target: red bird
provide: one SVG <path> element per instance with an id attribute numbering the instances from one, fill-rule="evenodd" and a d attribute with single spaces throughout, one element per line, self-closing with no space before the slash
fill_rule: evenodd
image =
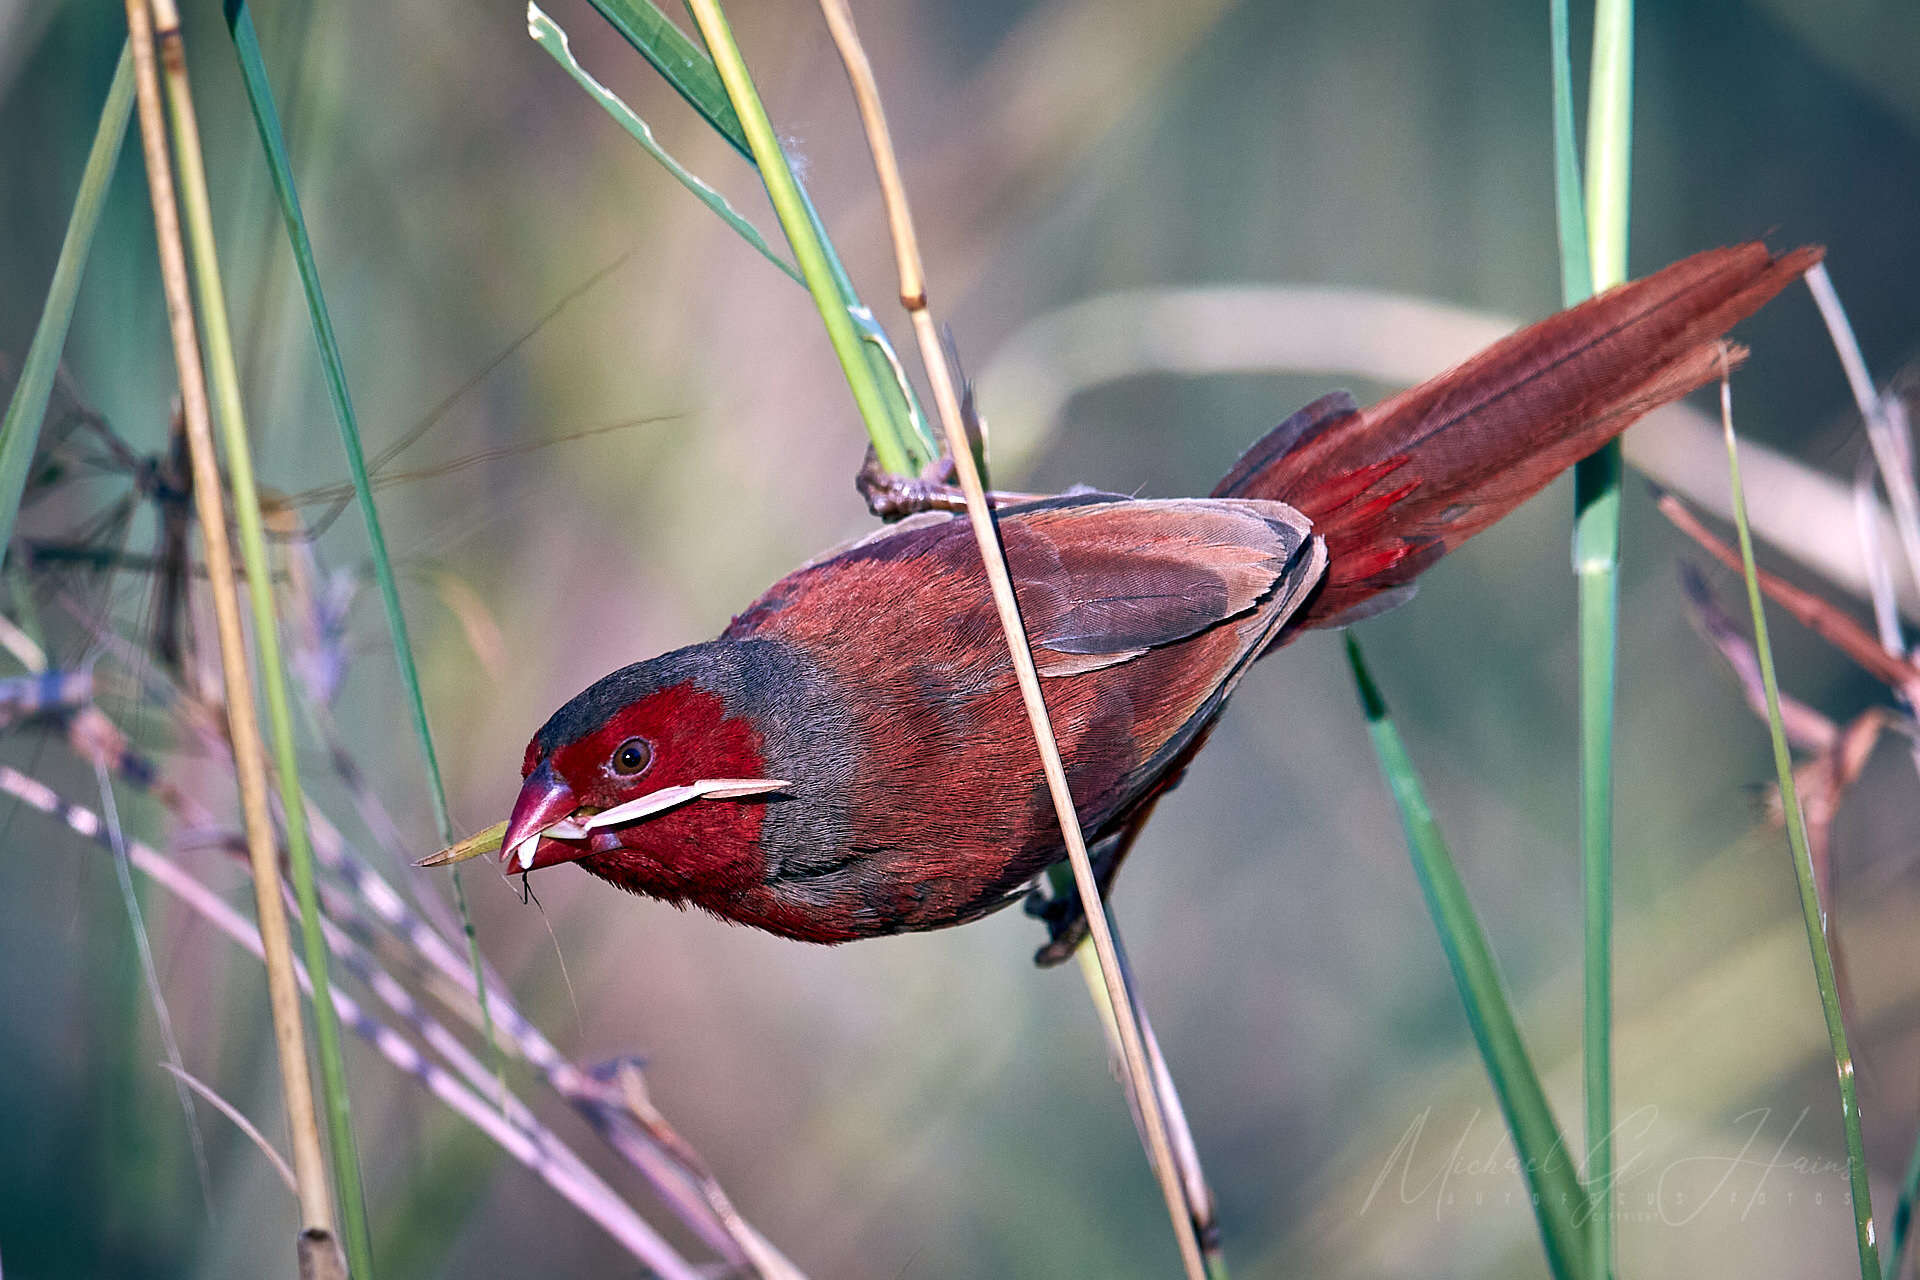
<path id="1" fill-rule="evenodd" d="M 1064 851 L 973 536 L 964 517 L 924 512 L 813 561 L 775 584 L 716 639 L 612 672 L 559 709 L 530 742 L 501 857 L 510 871 L 574 862 L 616 886 L 801 940 L 829 943 L 968 922 L 1018 899 Z M 1819 260 L 1817 247 L 1775 257 L 1758 243 L 1701 253 L 1511 335 L 1454 370 L 1366 410 L 1340 392 L 1309 405 L 1254 444 L 1207 499 L 1138 500 L 1104 494 L 1067 495 L 1000 509 L 996 518 L 1074 795 L 1104 889 L 1158 798 L 1178 781 L 1250 665 L 1306 629 L 1342 625 L 1397 601 L 1417 574 L 1648 412 L 1718 376 L 1722 335 Z M 1043 963 L 1065 958 L 1084 926 L 1076 903 L 1052 903 Z"/>

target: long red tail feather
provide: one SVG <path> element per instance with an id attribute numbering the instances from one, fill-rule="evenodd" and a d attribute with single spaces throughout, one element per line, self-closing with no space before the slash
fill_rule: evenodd
<path id="1" fill-rule="evenodd" d="M 1342 624 L 1364 615 L 1380 594 L 1404 586 L 1432 562 L 1499 518 L 1648 412 L 1718 377 L 1722 336 L 1817 262 L 1823 250 L 1809 246 L 1775 257 L 1759 242 L 1699 253 L 1642 280 L 1627 283 L 1511 335 L 1445 374 L 1364 410 L 1340 392 L 1298 412 L 1249 449 L 1214 492 L 1214 496 L 1278 499 L 1309 515 L 1329 547 L 1327 582 L 1289 630 Z"/>

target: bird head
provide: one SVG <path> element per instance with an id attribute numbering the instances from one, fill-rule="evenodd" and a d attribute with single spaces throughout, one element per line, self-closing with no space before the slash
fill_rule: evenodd
<path id="1" fill-rule="evenodd" d="M 684 650 L 613 672 L 571 699 L 532 737 L 522 763 L 523 784 L 508 823 L 500 855 L 507 872 L 519 872 L 575 861 L 623 886 L 669 898 L 760 874 L 758 846 L 768 801 L 791 786 L 786 780 L 768 776 L 765 740 L 739 666 L 718 644 Z"/>

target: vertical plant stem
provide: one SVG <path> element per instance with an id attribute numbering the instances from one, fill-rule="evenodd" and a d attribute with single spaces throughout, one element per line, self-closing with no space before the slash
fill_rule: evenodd
<path id="1" fill-rule="evenodd" d="M 1855 1072 L 1843 1019 L 1828 936 L 1828 917 L 1820 902 L 1803 813 L 1797 795 L 1791 755 L 1781 717 L 1779 693 L 1746 510 L 1732 416 L 1730 382 L 1723 371 L 1721 401 L 1734 518 L 1754 632 L 1754 643 L 1765 693 L 1772 750 L 1809 948 L 1837 1077 L 1848 1158 L 1850 1194 L 1856 1230 L 1856 1244 L 1861 1280 L 1880 1280 L 1882 1273 L 1875 1241 L 1868 1170 L 1864 1153 Z"/>
<path id="2" fill-rule="evenodd" d="M 303 951 L 312 982 L 315 1042 L 320 1065 L 342 1229 L 350 1269 L 359 1280 L 372 1280 L 372 1258 L 337 1017 L 327 979 L 328 958 L 312 864 L 285 671 L 281 657 L 272 592 L 272 577 L 220 274 L 199 134 L 174 0 L 153 0 L 155 33 L 163 65 L 180 181 L 180 191 L 205 336 L 207 363 L 223 441 L 254 626 L 254 635 L 280 792 L 289 872 L 302 912 Z"/>
<path id="3" fill-rule="evenodd" d="M 134 96 L 133 69 L 129 50 L 123 47 L 92 143 L 41 314 L 0 427 L 0 556 L 8 545 L 49 400 L 99 216 L 123 142 Z"/>
<path id="4" fill-rule="evenodd" d="M 1199 1241 L 1208 1280 L 1226 1280 L 1230 1273 L 1222 1250 L 1216 1206 L 1178 1093 L 1144 1008 L 1135 1009 L 1163 1112 L 1167 1118 L 1173 1155 L 1193 1212 L 1193 1228 Z M 1089 995 L 1099 1016 L 1113 1062 L 1124 1077 L 1124 1050 L 1095 950 L 1084 943 L 1073 953 Z M 1116 927 L 1115 936 L 1122 967 L 1130 988 L 1134 986 L 1130 967 Z M 1128 1096 L 1138 1123 L 1145 1125 L 1128 1081 Z M 1142 1142 L 1147 1141 L 1142 1127 Z"/>
<path id="5" fill-rule="evenodd" d="M 154 51 L 152 13 L 146 0 L 126 0 L 138 95 L 139 116 L 164 289 L 194 476 L 194 501 L 203 536 L 218 635 L 228 720 L 255 888 L 255 896 L 299 1200 L 302 1236 L 332 1238 L 334 1217 L 308 1069 L 298 986 L 284 909 L 280 898 L 277 847 L 267 795 L 266 769 L 247 664 L 224 503 L 174 187 Z"/>
<path id="6" fill-rule="evenodd" d="M 426 776 L 437 834 L 442 845 L 453 843 L 454 833 L 444 784 L 396 580 L 371 486 L 342 356 L 327 307 L 293 175 L 288 149 L 266 74 L 265 65 L 246 0 L 226 0 L 226 16 L 305 297 L 351 479 L 368 538 L 370 555 Z M 459 869 L 451 872 L 455 903 L 466 941 L 487 1042 L 504 1095 L 504 1066 L 494 1030 L 477 938 Z"/>
<path id="7" fill-rule="evenodd" d="M 967 511 L 1003 629 L 1121 1041 L 1125 1066 L 1147 1135 L 1148 1152 L 1168 1209 L 1182 1261 L 1190 1280 L 1206 1280 L 1206 1267 L 1195 1226 L 1197 1219 L 1173 1156 L 1172 1142 L 1139 1023 L 1095 879 L 984 488 L 962 422 L 958 396 L 929 307 L 924 270 L 906 196 L 872 72 L 845 0 L 821 0 L 821 7 L 845 63 L 864 122 L 888 213 L 900 279 L 900 298 L 910 315 L 951 458 L 966 500 Z M 729 38 L 716 0 L 693 0 L 693 8 L 724 75 L 729 62 L 716 43 L 716 37 Z M 751 137 L 754 117 L 742 110 Z"/>
<path id="8" fill-rule="evenodd" d="M 1613 1273 L 1613 1086 L 1611 1066 L 1613 891 L 1613 739 L 1617 669 L 1619 536 L 1622 464 L 1621 447 L 1616 440 L 1576 466 L 1574 551 L 1580 632 L 1581 774 L 1584 985 L 1583 1044 L 1587 1188 L 1594 1220 L 1588 1233 L 1588 1273 L 1596 1280 L 1605 1280 Z M 1625 281 L 1631 125 L 1633 0 L 1597 0 L 1588 115 L 1586 222 L 1591 291 L 1598 292 Z M 1563 263 L 1563 282 L 1574 287 L 1573 267 Z"/>

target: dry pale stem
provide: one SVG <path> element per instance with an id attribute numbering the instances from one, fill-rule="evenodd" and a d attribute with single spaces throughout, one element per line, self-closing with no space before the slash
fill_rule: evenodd
<path id="1" fill-rule="evenodd" d="M 1909 698 L 1920 696 L 1920 669 L 1903 657 L 1887 653 L 1866 630 L 1831 603 L 1767 571 L 1756 569 L 1756 577 L 1763 592 L 1801 623 L 1830 642 L 1863 669 Z M 1734 572 L 1743 572 L 1739 552 L 1711 533 L 1699 519 L 1675 496 L 1667 493 L 1656 503 L 1663 516 Z"/>
<path id="2" fill-rule="evenodd" d="M 277 848 L 267 796 L 267 774 L 248 668 L 224 504 L 169 155 L 154 46 L 155 11 L 146 0 L 126 0 L 135 64 L 138 108 L 164 288 L 193 469 L 195 510 L 203 535 L 218 636 L 226 704 L 248 842 L 293 1159 L 304 1239 L 332 1241 L 332 1203 L 307 1063 L 301 1007 L 286 918 L 279 895 Z M 171 0 L 158 0 L 162 34 L 178 25 Z M 316 1252 L 314 1245 L 301 1245 L 303 1259 Z"/>
<path id="3" fill-rule="evenodd" d="M 958 397 L 928 304 L 923 270 L 907 200 L 873 74 L 844 0 L 821 0 L 821 8 L 845 63 L 868 136 L 887 209 L 899 266 L 901 298 L 910 315 L 943 429 L 1007 642 L 1119 1033 L 1132 1094 L 1142 1116 L 1151 1161 L 1165 1197 L 1187 1276 L 1203 1280 L 1206 1270 L 1194 1228 L 1194 1213 L 1173 1157 L 1172 1144 L 1141 1033 L 1100 897 L 983 485 L 962 422 Z"/>

